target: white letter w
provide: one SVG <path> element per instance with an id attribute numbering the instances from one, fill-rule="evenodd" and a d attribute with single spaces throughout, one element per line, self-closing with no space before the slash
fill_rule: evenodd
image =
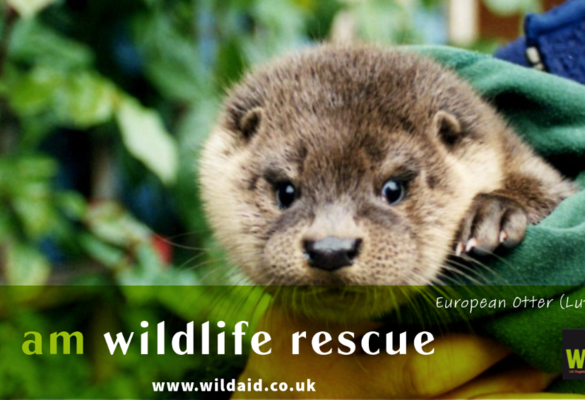
<path id="1" fill-rule="evenodd" d="M 104 334 L 105 339 L 109 350 L 112 356 L 120 342 L 120 347 L 124 355 L 126 355 L 129 345 L 133 337 L 134 332 L 132 332 L 127 342 L 124 339 L 122 333 L 118 333 L 115 338 L 117 338 L 115 343 L 113 343 L 110 333 Z"/>

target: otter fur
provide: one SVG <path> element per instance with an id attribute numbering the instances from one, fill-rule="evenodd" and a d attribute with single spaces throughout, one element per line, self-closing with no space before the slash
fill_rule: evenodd
<path id="1" fill-rule="evenodd" d="M 527 224 L 537 224 L 576 188 L 536 154 L 520 139 L 499 114 L 463 80 L 433 60 L 403 50 L 361 45 L 344 46 L 322 45 L 281 58 L 251 72 L 229 92 L 219 119 L 203 151 L 200 167 L 200 179 L 206 212 L 217 237 L 235 264 L 256 284 L 325 286 L 424 285 L 440 283 L 450 255 L 488 254 L 500 247 L 513 247 L 522 241 Z"/>

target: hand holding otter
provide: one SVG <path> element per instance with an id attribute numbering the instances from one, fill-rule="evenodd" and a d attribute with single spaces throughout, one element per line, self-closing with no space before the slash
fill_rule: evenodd
<path id="1" fill-rule="evenodd" d="M 258 328 L 272 333 L 272 352 L 269 356 L 251 355 L 240 382 L 255 381 L 261 379 L 265 387 L 274 382 L 286 382 L 289 387 L 295 387 L 296 382 L 303 382 L 309 379 L 315 382 L 315 392 L 310 393 L 293 391 L 279 392 L 274 391 L 246 393 L 236 392 L 233 398 L 343 398 L 348 399 L 387 398 L 548 398 L 563 398 L 563 395 L 539 393 L 545 389 L 557 375 L 540 372 L 526 365 L 503 366 L 510 358 L 508 349 L 488 339 L 466 334 L 454 334 L 438 338 L 433 343 L 436 352 L 430 356 L 422 355 L 415 351 L 409 351 L 404 355 L 389 356 L 385 355 L 371 356 L 364 354 L 341 355 L 334 351 L 328 356 L 319 355 L 312 350 L 310 341 L 300 341 L 299 355 L 292 355 L 290 339 L 295 332 L 307 331 L 307 338 L 325 329 L 334 339 L 339 333 L 348 330 L 356 333 L 356 337 L 368 331 L 380 328 L 374 323 L 363 323 L 351 325 L 319 324 L 299 316 L 293 315 L 274 306 L 264 316 Z M 331 341 L 331 347 L 335 348 L 337 344 Z M 498 364 L 497 372 L 493 367 Z"/>

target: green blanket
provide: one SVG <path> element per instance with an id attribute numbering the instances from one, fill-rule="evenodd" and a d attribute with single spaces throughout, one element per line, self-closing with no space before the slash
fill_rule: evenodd
<path id="1" fill-rule="evenodd" d="M 581 187 L 585 187 L 585 86 L 568 80 L 501 61 L 485 55 L 444 47 L 430 47 L 413 47 L 418 52 L 433 57 L 471 83 L 481 95 L 498 109 L 515 129 L 536 151 L 547 159 L 567 176 L 576 180 Z M 550 298 L 571 291 L 571 299 L 585 299 L 585 196 L 584 190 L 565 201 L 548 217 L 538 225 L 529 227 L 525 241 L 504 258 L 489 260 L 489 269 L 478 269 L 488 283 L 495 285 L 528 285 L 523 291 L 535 296 Z M 506 345 L 535 367 L 550 372 L 561 372 L 562 329 L 585 328 L 585 304 L 581 309 L 561 310 L 557 307 L 522 310 L 494 310 L 494 316 L 480 323 L 480 329 Z M 585 380 L 557 381 L 550 391 L 585 393 Z"/>

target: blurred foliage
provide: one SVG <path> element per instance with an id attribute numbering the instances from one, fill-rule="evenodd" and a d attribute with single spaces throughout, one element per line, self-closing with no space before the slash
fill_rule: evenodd
<path id="1" fill-rule="evenodd" d="M 444 0 L 102 0 L 4 0 L 0 12 L 0 281 L 15 285 L 38 285 L 46 283 L 132 285 L 197 285 L 203 283 L 239 283 L 241 278 L 230 272 L 210 237 L 198 198 L 196 175 L 197 155 L 215 117 L 226 88 L 241 77 L 248 68 L 284 52 L 343 33 L 354 34 L 357 39 L 387 43 L 421 43 L 434 34 L 421 30 L 420 13 L 441 19 L 445 12 Z M 5 353 L 0 360 L 0 381 L 27 374 L 29 381 L 18 386 L 34 388 L 33 380 L 48 368 L 60 368 L 58 364 L 21 366 L 27 373 L 16 372 Z M 495 12 L 533 9 L 539 1 L 527 0 L 483 0 Z M 88 360 L 77 359 L 75 379 L 85 379 L 93 373 Z M 128 395 L 129 382 L 119 382 L 112 386 L 112 397 Z M 162 297 L 156 300 L 178 315 L 183 315 L 181 305 Z M 15 331 L 0 322 L 0 343 Z M 124 316 L 124 306 L 119 303 L 119 325 L 129 324 L 132 316 Z M 216 377 L 203 365 L 191 365 L 201 375 Z M 129 372 L 138 368 L 140 358 L 127 359 Z M 45 313 L 29 314 L 34 319 L 52 318 Z M 177 364 L 178 377 L 188 366 Z M 11 397 L 7 388 L 0 397 Z"/>
<path id="2" fill-rule="evenodd" d="M 245 355 L 235 355 L 234 343 L 229 334 L 225 341 L 227 356 L 216 356 L 217 333 L 233 331 L 235 324 L 243 320 L 251 323 L 244 331 L 251 331 L 267 304 L 268 297 L 257 287 L 185 287 L 168 286 L 148 287 L 143 286 L 121 287 L 111 286 L 9 287 L 0 287 L 0 316 L 11 315 L 0 324 L 0 395 L 4 398 L 158 398 L 182 398 L 183 393 L 152 393 L 152 381 L 212 381 L 217 378 L 234 379 L 234 369 L 241 369 L 246 361 Z M 83 332 L 84 356 L 77 355 L 74 341 L 71 355 L 61 354 L 62 344 L 58 345 L 57 354 L 49 354 L 48 344 L 51 332 Z M 194 356 L 177 355 L 172 349 L 171 336 L 186 329 L 186 320 L 194 323 Z M 121 331 L 127 339 L 133 331 L 134 337 L 125 356 L 119 350 L 111 355 L 102 336 L 108 331 L 114 337 Z M 23 332 L 37 332 L 42 335 L 42 355 L 30 356 L 22 352 Z M 201 356 L 201 324 L 210 320 L 210 343 L 211 355 Z M 164 355 L 158 354 L 157 325 L 164 321 L 166 341 Z M 140 336 L 147 331 L 149 354 L 140 354 Z M 243 348 L 249 348 L 251 335 L 244 335 Z M 47 307 L 46 303 L 62 302 L 59 308 Z M 226 322 L 226 329 L 216 328 L 219 320 Z M 149 329 L 141 328 L 141 321 L 150 321 Z"/>
<path id="3" fill-rule="evenodd" d="M 521 14 L 531 12 L 537 12 L 541 11 L 541 0 L 484 0 L 485 5 L 494 13 L 498 15 L 504 15 Z"/>
<path id="4" fill-rule="evenodd" d="M 197 197 L 195 170 L 197 153 L 214 119 L 225 88 L 240 78 L 247 68 L 283 52 L 328 38 L 333 26 L 349 16 L 353 22 L 352 28 L 360 39 L 414 44 L 423 40 L 413 21 L 419 8 L 434 9 L 441 1 L 406 2 L 381 0 L 358 1 L 268 0 L 191 1 L 171 0 L 87 1 L 11 0 L 3 3 L 0 51 L 0 121 L 2 132 L 0 174 L 0 235 L 6 255 L 3 278 L 12 284 L 40 284 L 50 278 L 50 264 L 73 265 L 91 261 L 109 269 L 106 278 L 113 282 L 127 281 L 131 270 L 149 266 L 177 279 L 176 283 L 193 283 L 207 275 L 221 255 L 213 248 Z M 158 260 L 153 241 L 154 231 L 191 250 L 175 246 L 173 260 Z M 126 234 L 129 240 L 113 242 L 110 236 L 95 233 L 95 218 L 111 218 L 110 212 L 120 214 L 109 233 Z M 139 283 L 160 282 L 160 274 L 152 274 L 149 282 L 142 276 Z M 132 227 L 115 225 L 133 217 L 138 217 Z M 55 149 L 59 141 L 83 141 Z M 178 276 L 171 264 L 186 264 Z M 150 248 L 152 259 L 146 262 L 144 249 Z M 189 270 L 190 266 L 207 264 L 211 267 Z M 21 263 L 22 258 L 36 261 Z"/>

